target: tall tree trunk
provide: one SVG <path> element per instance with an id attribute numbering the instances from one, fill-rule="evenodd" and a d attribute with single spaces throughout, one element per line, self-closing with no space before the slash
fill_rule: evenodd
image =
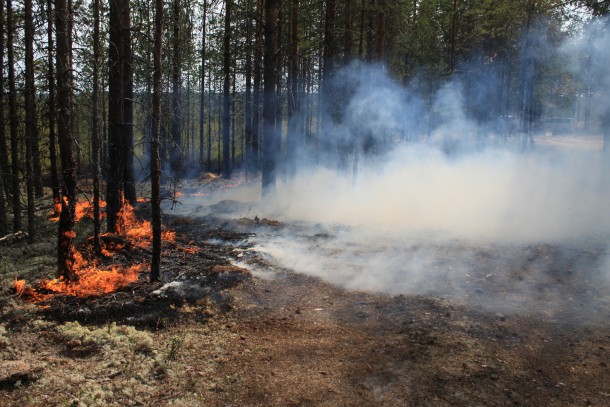
<path id="1" fill-rule="evenodd" d="M 3 236 L 7 234 L 8 230 L 6 202 L 4 190 L 4 173 L 0 172 L 0 236 Z"/>
<path id="2" fill-rule="evenodd" d="M 212 170 L 211 166 L 212 134 L 212 79 L 211 70 L 208 73 L 208 117 L 207 126 L 208 130 L 207 145 L 207 171 L 211 172 Z"/>
<path id="3" fill-rule="evenodd" d="M 60 203 L 60 190 L 58 168 L 57 164 L 56 137 L 56 123 L 57 119 L 55 101 L 55 75 L 53 42 L 53 17 L 52 0 L 47 0 L 47 38 L 48 42 L 47 47 L 47 75 L 48 97 L 48 114 L 50 170 L 52 195 L 55 203 Z"/>
<path id="4" fill-rule="evenodd" d="M 35 216 L 35 191 L 36 187 L 35 176 L 40 180 L 41 174 L 35 174 L 36 166 L 34 162 L 38 158 L 34 152 L 38 150 L 33 146 L 38 143 L 36 119 L 36 104 L 35 100 L 36 94 L 34 78 L 34 54 L 33 47 L 34 27 L 32 11 L 32 0 L 24 0 L 24 29 L 25 51 L 25 87 L 24 91 L 25 113 L 25 133 L 26 155 L 26 180 L 27 202 L 28 232 L 28 239 L 29 243 L 33 243 L 36 237 Z M 42 196 L 42 184 L 40 184 L 40 196 Z M 40 164 L 38 164 L 38 170 L 40 170 Z"/>
<path id="5" fill-rule="evenodd" d="M 199 121 L 199 163 L 202 169 L 204 165 L 204 119 L 205 97 L 205 77 L 206 69 L 205 71 L 206 47 L 206 42 L 207 4 L 207 0 L 203 0 L 202 34 L 201 51 L 201 62 L 200 85 L 201 83 L 200 92 Z"/>
<path id="6" fill-rule="evenodd" d="M 366 8 L 366 0 L 361 0 L 360 18 L 359 25 L 360 26 L 359 31 L 359 48 L 358 52 L 360 60 L 363 60 L 365 56 L 364 49 L 365 20 Z"/>
<path id="7" fill-rule="evenodd" d="M 231 103 L 230 90 L 231 68 L 231 24 L 232 0 L 225 0 L 225 22 L 223 46 L 223 73 L 224 77 L 223 92 L 223 113 L 222 117 L 223 137 L 223 176 L 230 179 L 232 171 L 230 157 L 230 115 Z"/>
<path id="8" fill-rule="evenodd" d="M 291 177 L 296 174 L 296 162 L 298 146 L 301 136 L 298 132 L 298 122 L 297 113 L 299 108 L 298 81 L 299 70 L 298 61 L 299 44 L 298 31 L 298 0 L 291 0 L 290 7 L 290 39 L 289 44 L 290 48 L 289 57 L 288 86 L 288 121 L 287 148 L 288 172 Z"/>
<path id="9" fill-rule="evenodd" d="M 276 112 L 276 88 L 277 80 L 276 76 L 277 68 L 277 28 L 279 5 L 279 0 L 265 0 L 264 49 L 264 65 L 263 114 L 263 132 L 264 136 L 262 168 L 262 188 L 264 196 L 269 196 L 275 194 L 276 186 L 276 163 L 278 151 L 278 141 L 276 138 L 275 126 Z"/>
<path id="10" fill-rule="evenodd" d="M 245 146 L 243 156 L 245 165 L 246 179 L 248 178 L 252 160 L 253 131 L 252 126 L 252 45 L 252 41 L 251 37 L 252 33 L 252 19 L 250 18 L 252 14 L 252 0 L 246 0 L 246 19 L 247 23 L 246 30 L 246 51 L 245 74 Z"/>
<path id="11" fill-rule="evenodd" d="M 261 63 L 262 55 L 262 43 L 263 7 L 263 0 L 257 0 L 255 35 L 254 64 L 253 107 L 252 136 L 251 151 L 252 177 L 255 178 L 258 176 L 259 166 L 260 122 L 262 67 Z"/>
<path id="12" fill-rule="evenodd" d="M 8 233 L 7 212 L 7 201 L 9 194 L 8 182 L 6 182 L 6 177 L 10 175 L 10 170 L 8 156 L 4 115 L 4 52 L 5 48 L 4 35 L 4 1 L 0 0 L 0 160 L 2 161 L 0 164 L 0 237 Z"/>
<path id="13" fill-rule="evenodd" d="M 94 0 L 93 7 L 94 18 L 93 47 L 93 79 L 92 102 L 92 152 L 93 174 L 93 207 L 94 233 L 93 237 L 94 249 L 97 254 L 101 253 L 100 236 L 101 227 L 100 223 L 100 179 L 101 175 L 100 166 L 100 143 L 99 108 L 99 74 L 100 52 L 100 0 Z"/>
<path id="14" fill-rule="evenodd" d="M 4 34 L 5 30 L 5 9 L 4 0 L 0 0 L 0 174 L 3 178 L 3 185 L 0 191 L 3 200 L 5 196 L 7 201 L 11 195 L 11 189 L 9 179 L 11 172 L 8 150 L 8 146 L 6 138 L 5 108 L 4 99 L 5 94 L 4 89 L 4 56 L 6 43 Z M 6 212 L 4 212 L 4 216 L 6 216 Z"/>
<path id="15" fill-rule="evenodd" d="M 346 0 L 345 5 L 345 18 L 344 41 L 344 65 L 348 65 L 353 56 L 353 22 L 354 4 L 353 0 Z"/>
<path id="16" fill-rule="evenodd" d="M 457 0 L 453 0 L 452 14 L 451 27 L 451 41 L 450 58 L 449 69 L 450 75 L 454 73 L 456 69 L 456 55 L 457 33 Z"/>
<path id="17" fill-rule="evenodd" d="M 58 131 L 63 187 L 63 196 L 61 200 L 61 212 L 58 227 L 58 277 L 70 282 L 75 282 L 78 278 L 73 266 L 74 260 L 73 246 L 76 198 L 76 163 L 73 150 L 74 143 L 73 136 L 72 97 L 71 32 L 69 28 L 70 11 L 66 0 L 55 0 L 56 36 L 57 49 L 56 56 L 56 64 L 58 77 L 63 79 L 57 82 Z"/>
<path id="18" fill-rule="evenodd" d="M 118 214 L 122 207 L 123 189 L 123 174 L 125 166 L 124 162 L 123 129 L 123 123 L 124 117 L 123 113 L 124 93 L 125 89 L 123 72 L 125 68 L 124 57 L 123 35 L 122 0 L 110 0 L 109 19 L 109 40 L 108 55 L 109 67 L 108 84 L 109 94 L 108 117 L 108 163 L 106 200 L 107 228 L 108 232 L 115 232 L 117 228 Z"/>
<path id="19" fill-rule="evenodd" d="M 122 0 L 122 39 L 123 87 L 123 102 L 122 106 L 123 110 L 122 130 L 123 136 L 122 149 L 123 161 L 123 185 L 124 197 L 132 206 L 136 205 L 137 200 L 134 176 L 133 172 L 134 160 L 133 101 L 133 55 L 131 33 L 130 0 Z"/>
<path id="20" fill-rule="evenodd" d="M 385 58 L 385 44 L 386 16 L 387 0 L 378 0 L 377 7 L 378 5 L 378 14 L 377 27 L 376 38 L 377 42 L 376 51 L 377 61 L 383 61 Z"/>
<path id="21" fill-rule="evenodd" d="M 173 0 L 172 5 L 172 45 L 173 51 L 172 66 L 172 110 L 171 131 L 170 166 L 175 177 L 182 177 L 182 163 L 183 159 L 182 148 L 182 122 L 181 95 L 182 60 L 181 49 L 181 20 L 180 18 L 181 4 L 180 0 Z"/>
<path id="22" fill-rule="evenodd" d="M 153 234 L 153 242 L 150 279 L 154 282 L 160 279 L 161 234 L 160 186 L 160 165 L 159 148 L 161 120 L 162 72 L 161 72 L 163 17 L 163 0 L 155 0 L 154 63 L 153 82 L 152 126 L 151 167 L 151 210 Z"/>
<path id="23" fill-rule="evenodd" d="M 19 170 L 20 170 L 19 161 L 18 118 L 16 95 L 14 47 L 14 26 L 13 17 L 12 0 L 7 0 L 6 4 L 7 8 L 6 16 L 7 20 L 7 46 L 9 82 L 9 127 L 11 136 L 10 140 L 11 148 L 11 171 L 12 190 L 13 228 L 14 232 L 21 230 L 21 208 L 20 193 Z"/>

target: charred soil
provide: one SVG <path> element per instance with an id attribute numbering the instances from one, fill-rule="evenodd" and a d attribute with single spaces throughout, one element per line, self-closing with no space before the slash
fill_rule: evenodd
<path id="1" fill-rule="evenodd" d="M 499 314 L 434 296 L 385 295 L 350 291 L 278 266 L 250 249 L 249 239 L 265 227 L 279 233 L 290 226 L 268 219 L 165 216 L 165 223 L 176 232 L 176 242 L 165 246 L 162 263 L 163 281 L 152 286 L 143 272 L 138 280 L 110 294 L 84 298 L 56 295 L 35 306 L 17 298 L 11 286 L 16 276 L 31 281 L 54 274 L 54 225 L 48 226 L 44 218 L 45 202 L 41 202 L 41 239 L 32 247 L 21 241 L 1 248 L 2 312 L 0 323 L 0 404 L 8 406 L 87 405 L 279 406 L 516 405 L 610 405 L 610 332 L 607 309 L 591 321 L 566 318 L 545 318 L 538 313 Z M 119 264 L 146 260 L 150 253 L 145 249 L 134 249 L 114 259 Z M 527 256 L 553 256 L 552 246 L 528 248 Z M 570 259 L 557 255 L 556 269 L 569 270 Z M 271 272 L 259 278 L 237 264 Z M 179 247 L 199 247 L 197 253 L 187 253 Z M 140 216 L 149 212 L 143 203 Z M 518 271 L 511 278 L 519 279 Z"/>

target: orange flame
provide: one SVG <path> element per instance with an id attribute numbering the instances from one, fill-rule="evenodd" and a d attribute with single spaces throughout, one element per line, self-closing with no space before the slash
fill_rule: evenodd
<path id="1" fill-rule="evenodd" d="M 73 249 L 74 260 L 72 267 L 78 277 L 78 282 L 68 282 L 62 279 L 56 279 L 40 281 L 36 288 L 54 293 L 61 293 L 71 296 L 85 297 L 99 295 L 112 292 L 128 284 L 138 280 L 139 273 L 148 268 L 148 264 L 144 263 L 124 267 L 117 265 L 105 267 L 100 265 L 97 259 L 88 261 L 79 250 Z M 126 244 L 120 242 L 122 240 L 138 248 L 149 248 L 152 244 L 152 226 L 150 222 L 137 220 L 134 208 L 124 199 L 122 208 L 117 217 L 117 234 L 107 233 L 101 236 L 117 235 L 120 239 L 109 239 L 104 242 L 100 252 L 106 257 L 111 257 L 118 252 L 125 249 Z M 27 284 L 25 280 L 16 280 L 12 283 L 18 296 L 32 302 L 41 302 L 53 294 L 42 294 Z M 92 205 L 88 202 L 78 202 L 76 209 L 76 222 L 85 217 L 92 217 Z M 161 239 L 167 242 L 174 242 L 177 234 L 171 230 L 163 230 Z M 185 253 L 193 254 L 199 251 L 199 247 L 183 247 L 175 245 L 177 249 Z M 54 214 L 62 212 L 60 203 L 54 203 Z M 70 231 L 65 234 L 72 238 L 76 236 L 75 231 Z M 100 201 L 100 207 L 106 207 L 106 201 Z M 49 219 L 57 221 L 54 217 Z"/>

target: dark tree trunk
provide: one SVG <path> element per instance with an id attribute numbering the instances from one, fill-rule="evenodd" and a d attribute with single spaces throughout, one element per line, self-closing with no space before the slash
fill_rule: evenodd
<path id="1" fill-rule="evenodd" d="M 258 177 L 259 167 L 260 123 L 261 97 L 262 67 L 261 63 L 262 55 L 262 43 L 263 7 L 263 0 L 257 0 L 255 35 L 254 64 L 253 106 L 252 137 L 251 150 L 252 178 Z"/>
<path id="2" fill-rule="evenodd" d="M 10 140 L 11 148 L 11 172 L 12 190 L 13 228 L 14 232 L 21 230 L 21 203 L 20 199 L 19 164 L 18 114 L 17 111 L 15 74 L 14 43 L 14 26 L 13 17 L 12 0 L 6 0 L 7 11 L 6 15 L 7 21 L 7 40 L 9 95 L 9 127 L 11 136 Z"/>
<path id="3" fill-rule="evenodd" d="M 211 72 L 208 72 L 208 123 L 207 128 L 208 126 L 207 149 L 207 171 L 212 171 L 211 164 L 211 150 L 212 138 L 212 79 Z"/>
<path id="4" fill-rule="evenodd" d="M 27 202 L 28 234 L 28 242 L 33 243 L 36 237 L 35 216 L 35 193 L 36 185 L 35 178 L 41 179 L 41 174 L 35 174 L 36 166 L 34 162 L 37 159 L 35 151 L 38 149 L 33 146 L 38 143 L 36 120 L 36 106 L 35 97 L 36 95 L 34 77 L 34 54 L 33 47 L 34 27 L 32 11 L 32 0 L 24 0 L 24 14 L 25 66 L 25 87 L 24 91 L 25 113 L 25 133 L 26 155 L 26 180 Z M 40 196 L 42 196 L 42 185 L 40 182 Z M 38 171 L 41 167 L 38 163 Z"/>
<path id="5" fill-rule="evenodd" d="M 182 76 L 181 33 L 180 18 L 181 4 L 180 0 L 173 0 L 172 13 L 172 29 L 173 51 L 172 64 L 172 109 L 171 132 L 170 165 L 174 176 L 178 178 L 182 176 L 182 111 L 180 101 L 181 96 Z"/>
<path id="6" fill-rule="evenodd" d="M 295 175 L 296 171 L 296 160 L 298 145 L 300 142 L 300 136 L 298 133 L 298 122 L 297 113 L 299 108 L 298 81 L 299 70 L 298 61 L 299 42 L 298 33 L 298 4 L 297 0 L 292 0 L 290 4 L 290 39 L 289 44 L 290 48 L 289 59 L 288 84 L 288 92 L 287 96 L 288 102 L 288 122 L 287 145 L 288 172 L 291 177 Z"/>
<path id="7" fill-rule="evenodd" d="M 160 279 L 161 234 L 160 186 L 160 165 L 159 148 L 161 120 L 161 112 L 162 74 L 161 69 L 162 47 L 163 17 L 163 0 L 155 0 L 154 63 L 153 82 L 152 126 L 151 165 L 151 209 L 153 236 L 153 242 L 150 279 L 154 282 Z"/>
<path id="8" fill-rule="evenodd" d="M 378 0 L 378 17 L 377 24 L 376 41 L 377 39 L 376 52 L 377 60 L 382 62 L 385 58 L 385 44 L 386 16 L 387 0 Z"/>
<path id="9" fill-rule="evenodd" d="M 274 194 L 276 189 L 276 163 L 278 151 L 278 141 L 276 138 L 275 126 L 276 112 L 276 88 L 277 80 L 276 76 L 277 68 L 277 28 L 279 5 L 279 0 L 265 0 L 264 49 L 264 70 L 263 109 L 263 136 L 264 134 L 262 169 L 262 185 L 263 195 L 268 196 Z"/>
<path id="10" fill-rule="evenodd" d="M 204 118 L 205 96 L 205 77 L 206 69 L 205 71 L 206 48 L 206 38 L 207 0 L 203 0 L 203 11 L 202 32 L 201 55 L 201 70 L 200 79 L 201 83 L 200 92 L 199 121 L 199 164 L 202 169 L 204 165 Z"/>
<path id="11" fill-rule="evenodd" d="M 344 65 L 348 65 L 353 56 L 353 24 L 354 4 L 353 0 L 346 0 L 345 5 L 345 18 L 344 41 Z"/>
<path id="12" fill-rule="evenodd" d="M 6 212 L 6 203 L 4 191 L 4 174 L 0 171 L 0 236 L 6 235 L 8 231 L 8 226 Z"/>
<path id="13" fill-rule="evenodd" d="M 122 145 L 123 163 L 124 167 L 123 172 L 123 185 L 124 197 L 132 206 L 136 205 L 137 200 L 134 176 L 133 172 L 134 158 L 133 148 L 134 144 L 133 117 L 133 56 L 131 34 L 130 0 L 123 0 L 122 5 L 122 52 L 123 74 L 123 120 L 122 125 L 123 141 Z"/>
<path id="14" fill-rule="evenodd" d="M 93 207 L 94 233 L 93 237 L 94 249 L 97 254 L 101 253 L 100 238 L 100 231 L 101 227 L 100 223 L 100 179 L 101 175 L 100 166 L 100 146 L 99 111 L 99 74 L 100 52 L 100 0 L 94 0 L 93 6 L 94 20 L 93 47 L 93 79 L 92 102 L 92 153 L 93 175 Z"/>
<path id="15" fill-rule="evenodd" d="M 66 0 L 55 0 L 56 36 L 57 43 L 56 64 L 58 77 L 63 79 L 57 83 L 58 130 L 63 186 L 63 196 L 61 200 L 61 212 L 58 227 L 58 277 L 70 282 L 75 282 L 78 278 L 73 267 L 74 260 L 73 249 L 76 196 L 76 163 L 73 150 L 74 142 L 73 138 L 72 97 L 71 32 L 69 28 L 70 11 Z"/>
<path id="16" fill-rule="evenodd" d="M 55 74 L 53 47 L 53 19 L 52 0 L 47 0 L 47 34 L 48 46 L 47 51 L 48 59 L 47 63 L 48 107 L 49 146 L 51 186 L 54 203 L 60 203 L 60 190 L 58 168 L 57 164 L 56 137 L 56 122 L 57 118 L 56 114 L 55 97 Z"/>
<path id="17" fill-rule="evenodd" d="M 456 68 L 456 55 L 457 33 L 457 0 L 453 0 L 452 14 L 451 29 L 451 40 L 450 57 L 449 70 L 451 74 L 455 72 Z"/>
<path id="18" fill-rule="evenodd" d="M 232 0 L 225 0 L 225 23 L 223 45 L 223 73 L 224 77 L 223 92 L 223 113 L 222 117 L 223 137 L 223 175 L 226 179 L 231 177 L 230 144 L 230 129 L 231 101 L 230 90 L 231 68 L 231 24 Z"/>
<path id="19" fill-rule="evenodd" d="M 124 93 L 125 89 L 123 72 L 125 67 L 124 59 L 123 33 L 122 0 L 110 0 L 109 21 L 109 45 L 108 49 L 109 71 L 108 87 L 109 91 L 108 122 L 108 159 L 106 200 L 107 228 L 108 232 L 116 232 L 117 218 L 122 206 L 123 188 L 124 157 L 123 123 L 124 117 L 123 113 Z"/>
<path id="20" fill-rule="evenodd" d="M 365 30 L 364 26 L 365 20 L 366 0 L 361 0 L 361 5 L 359 26 L 359 48 L 358 53 L 361 60 L 364 58 L 364 34 Z"/>
<path id="21" fill-rule="evenodd" d="M 5 30 L 5 9 L 4 0 L 0 0 L 0 175 L 3 179 L 2 189 L 0 191 L 4 204 L 6 205 L 7 201 L 11 195 L 11 189 L 8 181 L 11 174 L 10 164 L 6 136 L 5 118 L 4 89 L 4 66 L 5 38 L 4 34 Z M 6 206 L 5 205 L 4 215 L 4 220 L 6 223 Z"/>
<path id="22" fill-rule="evenodd" d="M 252 31 L 252 19 L 250 18 L 252 14 L 252 0 L 247 0 L 246 5 L 246 16 L 247 20 L 246 33 L 246 51 L 245 74 L 245 145 L 244 154 L 246 177 L 247 179 L 249 173 L 252 161 L 252 153 L 253 137 L 254 135 L 252 127 L 252 60 L 252 41 L 251 37 Z"/>

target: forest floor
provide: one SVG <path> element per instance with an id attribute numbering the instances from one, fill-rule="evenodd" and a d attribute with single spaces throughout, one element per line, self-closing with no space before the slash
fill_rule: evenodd
<path id="1" fill-rule="evenodd" d="M 590 318 L 544 318 L 544 312 L 505 314 L 487 311 L 439 297 L 410 295 L 384 295 L 347 290 L 281 267 L 252 250 L 249 239 L 264 228 L 281 234 L 286 225 L 269 219 L 166 216 L 165 223 L 176 231 L 177 243 L 201 247 L 198 253 L 188 254 L 171 247 L 164 252 L 161 283 L 150 285 L 144 272 L 139 281 L 108 295 L 77 299 L 59 295 L 41 304 L 30 304 L 17 297 L 11 285 L 17 276 L 33 284 L 40 278 L 53 276 L 56 225 L 45 219 L 51 203 L 46 198 L 39 203 L 39 241 L 31 246 L 22 241 L 0 247 L 0 406 L 168 405 L 187 406 L 506 406 L 601 406 L 610 405 L 610 293 L 594 287 L 579 287 L 598 302 Z M 542 245 L 526 249 L 508 279 L 524 280 L 528 262 L 540 257 L 557 257 L 553 263 L 557 273 L 556 284 L 570 284 L 571 257 L 559 255 L 553 246 Z M 145 261 L 150 252 L 141 249 L 114 261 Z M 576 253 L 594 262 L 604 253 L 595 248 Z M 481 268 L 473 278 L 489 280 L 488 270 Z M 235 264 L 246 264 L 269 273 L 253 273 Z M 140 214 L 148 213 L 144 203 Z M 502 254 L 485 252 L 486 257 Z"/>

